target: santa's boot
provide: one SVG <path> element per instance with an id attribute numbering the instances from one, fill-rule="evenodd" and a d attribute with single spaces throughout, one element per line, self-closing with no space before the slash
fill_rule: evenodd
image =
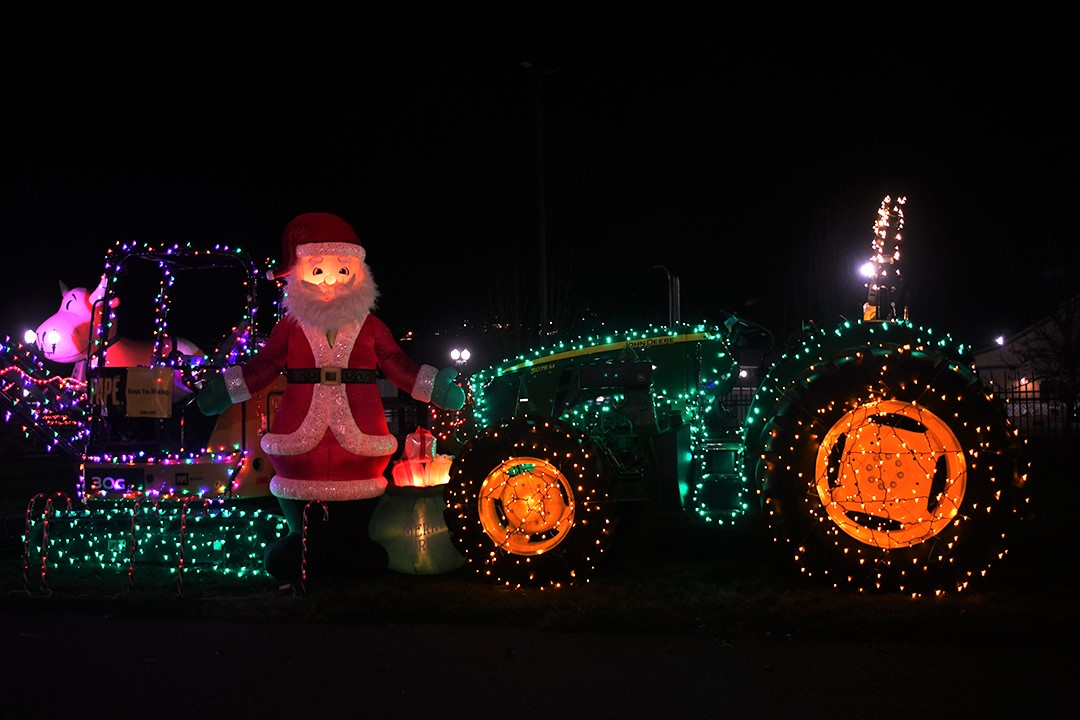
<path id="1" fill-rule="evenodd" d="M 303 541 L 301 533 L 291 533 L 268 545 L 264 553 L 264 567 L 269 574 L 280 582 L 296 584 L 301 581 L 303 569 L 302 565 Z"/>

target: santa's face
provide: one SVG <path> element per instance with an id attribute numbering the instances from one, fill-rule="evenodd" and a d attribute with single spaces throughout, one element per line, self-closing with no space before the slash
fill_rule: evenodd
<path id="1" fill-rule="evenodd" d="M 289 314 L 301 321 L 323 330 L 337 329 L 362 318 L 373 309 L 379 293 L 370 269 L 364 262 L 362 255 L 339 255 L 335 253 L 298 255 L 292 272 L 287 276 L 284 306 Z"/>
<path id="2" fill-rule="evenodd" d="M 334 300 L 341 291 L 346 291 L 362 281 L 364 273 L 362 259 L 356 256 L 346 255 L 314 255 L 297 257 L 297 268 L 300 280 L 316 292 L 317 297 L 326 302 Z"/>

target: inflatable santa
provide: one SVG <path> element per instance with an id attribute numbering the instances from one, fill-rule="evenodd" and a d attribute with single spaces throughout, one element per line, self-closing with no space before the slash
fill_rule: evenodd
<path id="1" fill-rule="evenodd" d="M 377 371 L 415 400 L 455 411 L 464 405 L 464 392 L 456 383 L 457 369 L 418 364 L 404 353 L 385 324 L 372 313 L 379 293 L 352 225 L 330 213 L 307 213 L 294 218 L 285 228 L 282 241 L 285 267 L 273 275 L 285 278 L 284 313 L 264 345 L 246 364 L 226 368 L 197 396 L 198 407 L 207 415 L 218 414 L 231 404 L 244 401 L 284 373 L 287 384 L 271 427 L 260 442 L 275 471 L 270 490 L 280 503 L 291 533 L 267 549 L 266 569 L 278 579 L 296 581 L 302 573 L 364 575 L 376 574 L 387 567 L 386 551 L 367 534 L 370 516 L 388 484 L 383 472 L 397 449 L 397 439 L 390 433 L 376 379 Z"/>

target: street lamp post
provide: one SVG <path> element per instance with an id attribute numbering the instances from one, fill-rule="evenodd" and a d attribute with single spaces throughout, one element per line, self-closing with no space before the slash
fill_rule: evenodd
<path id="1" fill-rule="evenodd" d="M 679 279 L 677 275 L 673 275 L 668 268 L 662 265 L 655 265 L 653 269 L 660 269 L 664 271 L 667 277 L 668 285 L 668 324 L 672 327 L 681 322 L 680 295 Z"/>

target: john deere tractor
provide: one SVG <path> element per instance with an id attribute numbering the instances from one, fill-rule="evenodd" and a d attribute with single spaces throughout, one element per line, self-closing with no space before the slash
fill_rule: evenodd
<path id="1" fill-rule="evenodd" d="M 882 320 L 868 319 L 804 328 L 801 335 L 770 355 L 771 333 L 734 315 L 715 325 L 656 327 L 640 332 L 613 333 L 540 349 L 473 374 L 467 407 L 440 431 L 447 442 L 461 444 L 446 492 L 446 523 L 467 567 L 489 580 L 513 586 L 559 586 L 589 579 L 602 566 L 622 516 L 635 505 L 687 512 L 707 523 L 763 521 L 799 571 L 842 587 L 933 593 L 964 589 L 1006 552 L 1006 537 L 1024 499 L 1025 472 L 1021 441 L 1002 407 L 976 373 L 970 351 L 948 336 L 897 318 Z"/>

